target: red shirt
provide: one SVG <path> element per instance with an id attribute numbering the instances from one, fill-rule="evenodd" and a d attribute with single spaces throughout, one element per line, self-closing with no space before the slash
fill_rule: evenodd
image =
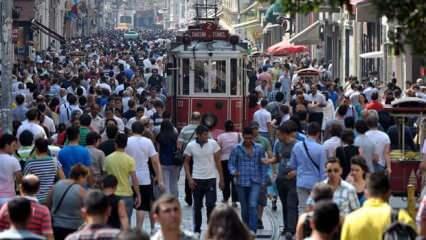
<path id="1" fill-rule="evenodd" d="M 383 106 L 380 102 L 376 101 L 371 101 L 373 102 L 368 103 L 365 108 L 368 110 L 374 110 L 379 111 L 383 110 L 384 107 Z"/>
<path id="2" fill-rule="evenodd" d="M 32 213 L 29 223 L 28 221 L 27 229 L 34 234 L 46 236 L 53 233 L 51 222 L 51 216 L 49 210 L 46 206 L 40 204 L 35 201 L 31 200 Z M 0 210 L 0 231 L 8 230 L 10 226 L 9 214 L 8 213 L 7 204 L 4 204 Z"/>

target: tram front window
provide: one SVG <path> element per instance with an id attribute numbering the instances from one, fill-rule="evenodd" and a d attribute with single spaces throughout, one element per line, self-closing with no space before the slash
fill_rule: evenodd
<path id="1" fill-rule="evenodd" d="M 194 61 L 194 92 L 197 93 L 208 93 L 208 76 L 209 66 L 208 61 L 207 61 L 198 60 Z"/>
<path id="2" fill-rule="evenodd" d="M 214 93 L 226 93 L 226 61 L 222 60 L 223 61 L 211 61 L 211 71 L 209 71 L 209 76 L 211 84 L 211 92 Z"/>

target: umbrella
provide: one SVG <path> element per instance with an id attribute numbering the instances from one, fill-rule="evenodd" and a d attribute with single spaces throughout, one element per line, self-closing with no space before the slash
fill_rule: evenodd
<path id="1" fill-rule="evenodd" d="M 301 45 L 297 45 L 291 44 L 284 40 L 278 43 L 273 45 L 267 49 L 267 53 L 272 55 L 275 56 L 282 56 L 299 53 L 305 52 L 308 50 L 306 46 Z"/>

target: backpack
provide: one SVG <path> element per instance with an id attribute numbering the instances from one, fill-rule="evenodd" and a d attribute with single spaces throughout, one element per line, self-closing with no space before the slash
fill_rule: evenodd
<path id="1" fill-rule="evenodd" d="M 417 236 L 416 232 L 412 227 L 407 224 L 403 223 L 399 221 L 398 220 L 399 209 L 392 209 L 391 212 L 391 223 L 385 230 L 383 236 L 383 240 L 415 240 Z"/>

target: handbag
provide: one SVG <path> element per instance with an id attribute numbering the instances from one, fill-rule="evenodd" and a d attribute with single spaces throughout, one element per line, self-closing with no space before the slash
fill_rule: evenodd
<path id="1" fill-rule="evenodd" d="M 184 161 L 184 154 L 183 154 L 186 147 L 189 142 L 190 142 L 193 137 L 195 133 L 195 129 L 194 131 L 188 140 L 189 141 L 185 144 L 181 146 L 183 147 L 181 149 L 177 149 L 174 153 L 174 157 L 173 161 L 174 165 L 178 166 L 182 166 Z"/>

